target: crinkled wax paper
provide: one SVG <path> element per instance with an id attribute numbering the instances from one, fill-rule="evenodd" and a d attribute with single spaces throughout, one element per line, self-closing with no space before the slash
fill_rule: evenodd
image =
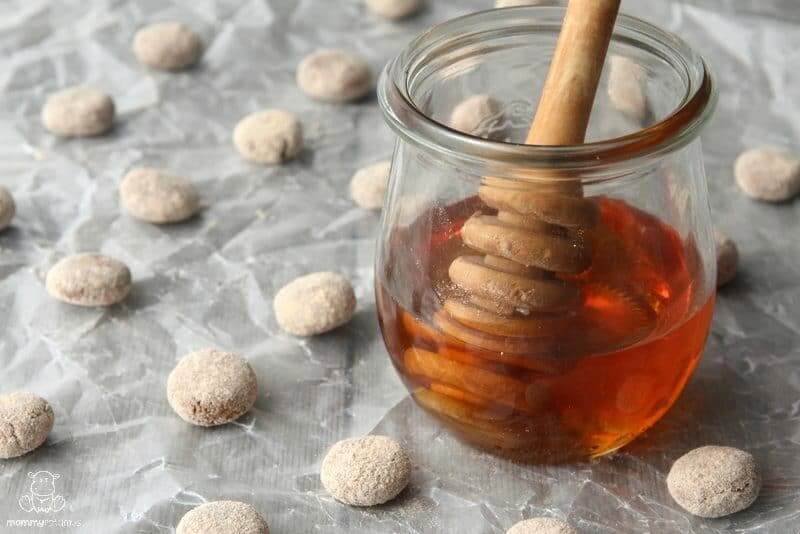
<path id="1" fill-rule="evenodd" d="M 312 102 L 294 87 L 294 70 L 301 57 L 318 47 L 343 47 L 363 53 L 377 71 L 415 35 L 436 22 L 490 6 L 492 0 L 432 0 L 422 15 L 396 24 L 375 18 L 359 0 L 85 0 L 63 1 L 19 0 L 0 2 L 0 182 L 14 192 L 19 208 L 13 227 L 0 235 L 0 390 L 31 389 L 53 402 L 57 423 L 45 447 L 19 459 L 0 462 L 0 532 L 169 533 L 188 509 L 207 500 L 240 499 L 263 511 L 274 532 L 418 532 L 501 533 L 521 518 L 542 514 L 566 518 L 584 533 L 799 532 L 800 524 L 800 202 L 776 206 L 752 202 L 738 192 L 732 178 L 732 160 L 743 148 L 760 143 L 800 146 L 800 8 L 795 0 L 623 1 L 623 9 L 679 33 L 707 58 L 719 81 L 721 98 L 716 117 L 703 135 L 713 211 L 718 225 L 737 239 L 743 256 L 740 277 L 720 294 L 712 333 L 702 364 L 675 408 L 653 429 L 621 453 L 591 464 L 521 468 L 462 446 L 413 405 L 391 367 L 378 332 L 372 288 L 372 267 L 377 215 L 355 208 L 347 191 L 348 180 L 356 168 L 390 155 L 393 141 L 374 100 L 338 107 Z M 262 390 L 254 410 L 235 424 L 210 429 L 190 427 L 171 412 L 165 397 L 165 378 L 181 355 L 212 344 L 247 356 L 257 371 Z M 752 509 L 724 520 L 699 520 L 680 510 L 667 494 L 664 478 L 671 462 L 690 448 L 711 442 L 752 450 L 764 471 L 763 493 Z M 395 502 L 372 510 L 339 506 L 321 487 L 317 470 L 326 448 L 338 439 L 374 431 L 396 436 L 409 446 L 416 465 L 411 487 Z M 333 333 L 304 341 L 280 333 L 270 305 L 277 288 L 299 274 L 322 269 L 339 270 L 353 279 L 359 301 L 354 321 Z M 99 250 L 127 262 L 135 276 L 135 289 L 127 303 L 107 310 L 81 309 L 49 299 L 42 285 L 45 270 L 64 254 Z M 191 222 L 163 228 L 137 222 L 120 212 L 116 186 L 124 172 L 134 165 L 164 166 L 197 182 L 207 209 Z M 230 140 L 233 125 L 246 113 L 269 106 L 297 111 L 304 124 L 308 146 L 297 162 L 277 167 L 250 166 L 235 153 Z M 80 82 L 110 91 L 118 105 L 119 121 L 111 136 L 60 141 L 43 130 L 38 115 L 47 93 Z M 184 21 L 201 33 L 208 47 L 201 64 L 186 74 L 148 72 L 137 64 L 129 47 L 136 29 L 147 22 L 171 19 Z M 18 500 L 30 492 L 29 471 L 53 473 L 54 496 L 64 497 L 65 509 L 56 513 L 22 511 Z M 7 522 L 20 519 L 41 520 L 38 527 Z"/>

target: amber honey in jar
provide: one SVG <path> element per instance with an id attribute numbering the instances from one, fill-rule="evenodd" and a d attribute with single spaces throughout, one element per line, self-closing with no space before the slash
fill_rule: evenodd
<path id="1" fill-rule="evenodd" d="M 596 457 L 618 449 L 652 426 L 674 403 L 697 365 L 708 334 L 714 305 L 715 271 L 712 235 L 699 133 L 711 113 L 716 96 L 712 80 L 702 60 L 678 38 L 637 19 L 620 15 L 609 51 L 610 61 L 621 61 L 633 74 L 621 98 L 605 70 L 593 110 L 585 145 L 551 147 L 523 145 L 561 25 L 563 7 L 528 7 L 479 13 L 444 23 L 413 41 L 384 71 L 377 92 L 388 122 L 398 135 L 378 246 L 375 280 L 379 322 L 392 362 L 417 403 L 463 440 L 501 455 L 520 460 L 552 462 Z M 454 110 L 469 99 L 482 101 L 480 119 L 467 132 L 456 129 Z M 631 91 L 640 91 L 631 102 L 624 101 Z"/>

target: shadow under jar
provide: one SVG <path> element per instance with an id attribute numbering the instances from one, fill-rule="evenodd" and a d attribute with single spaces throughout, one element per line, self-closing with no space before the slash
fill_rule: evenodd
<path id="1" fill-rule="evenodd" d="M 417 403 L 467 442 L 519 461 L 560 462 L 597 457 L 622 447 L 655 423 L 674 403 L 698 363 L 710 327 L 715 295 L 715 258 L 699 134 L 714 106 L 717 94 L 704 62 L 679 38 L 632 17 L 619 16 L 584 145 L 552 147 L 523 145 L 542 88 L 564 14 L 563 6 L 490 10 L 447 22 L 418 37 L 386 68 L 379 83 L 379 100 L 389 124 L 398 134 L 376 259 L 376 297 L 381 330 L 392 361 Z M 490 102 L 472 136 L 449 126 L 454 108 L 476 94 Z M 609 86 L 609 64 L 624 69 Z"/>

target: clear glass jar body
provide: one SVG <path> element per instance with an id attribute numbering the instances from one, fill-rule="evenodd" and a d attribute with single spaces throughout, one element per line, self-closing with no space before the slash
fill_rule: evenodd
<path id="1" fill-rule="evenodd" d="M 713 309 L 716 273 L 710 216 L 698 133 L 713 108 L 716 93 L 704 63 L 678 39 L 638 20 L 620 16 L 609 53 L 616 67 L 604 69 L 585 145 L 566 147 L 520 146 L 531 122 L 563 17 L 561 7 L 525 7 L 479 13 L 440 25 L 413 42 L 383 73 L 378 96 L 389 123 L 398 134 L 376 258 L 376 298 L 381 329 L 392 361 L 418 404 L 468 442 L 518 460 L 551 462 L 596 457 L 625 445 L 657 421 L 675 401 L 696 366 L 707 336 Z M 469 98 L 475 98 L 477 115 L 454 111 Z"/>

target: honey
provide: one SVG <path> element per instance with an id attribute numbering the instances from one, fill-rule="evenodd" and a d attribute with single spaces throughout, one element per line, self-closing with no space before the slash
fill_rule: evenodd
<path id="1" fill-rule="evenodd" d="M 476 210 L 491 214 L 477 197 L 425 212 L 410 225 L 393 228 L 384 245 L 384 256 L 377 270 L 376 297 L 381 330 L 392 361 L 417 403 L 467 442 L 519 461 L 556 462 L 596 457 L 618 449 L 652 426 L 674 403 L 697 364 L 709 330 L 715 299 L 699 282 L 705 279 L 694 242 L 682 239 L 677 230 L 620 200 L 595 197 L 600 221 L 582 236 L 591 255 L 590 266 L 581 273 L 554 275 L 579 290 L 578 302 L 567 312 L 537 315 L 535 322 L 523 314 L 500 318 L 494 323 L 476 328 L 458 319 L 458 306 L 469 297 L 448 277 L 448 267 L 455 258 L 469 253 L 459 234 L 464 223 Z"/>

